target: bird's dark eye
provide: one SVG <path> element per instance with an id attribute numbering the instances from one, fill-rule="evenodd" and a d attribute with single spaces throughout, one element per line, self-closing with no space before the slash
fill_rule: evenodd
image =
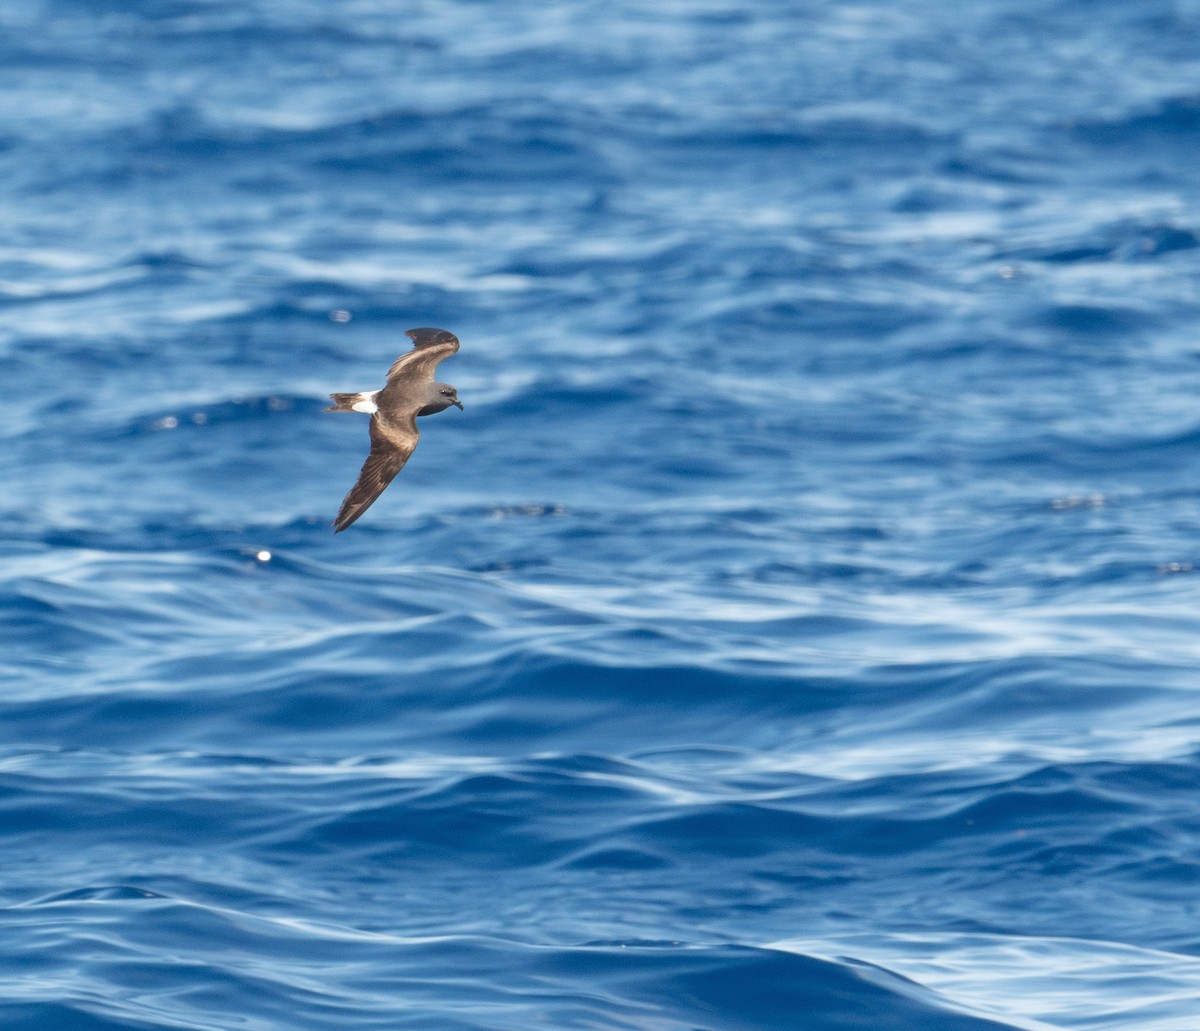
<path id="1" fill-rule="evenodd" d="M 449 390 L 442 390 L 441 392 L 443 396 L 452 396 L 453 391 Z"/>

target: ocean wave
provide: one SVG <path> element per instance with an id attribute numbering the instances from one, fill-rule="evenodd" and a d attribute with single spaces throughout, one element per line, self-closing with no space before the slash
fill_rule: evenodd
<path id="1" fill-rule="evenodd" d="M 1163 3 L 1044 7 L 1004 0 L 949 21 L 927 4 L 493 6 L 438 0 L 405 12 L 377 0 L 38 4 L 17 0 L 0 10 L 0 73 L 9 88 L 0 151 L 0 344 L 7 394 L 0 412 L 0 787 L 3 1025 L 21 1028 L 783 1028 L 1178 1028 L 1195 1024 L 1196 603 L 1196 266 L 1194 98 L 1182 87 L 1194 21 Z M 421 421 L 421 447 L 365 519 L 337 536 L 328 524 L 368 451 L 367 419 L 322 414 L 329 391 L 375 388 L 416 325 L 446 326 L 464 346 L 438 373 L 459 387 L 467 410 Z"/>

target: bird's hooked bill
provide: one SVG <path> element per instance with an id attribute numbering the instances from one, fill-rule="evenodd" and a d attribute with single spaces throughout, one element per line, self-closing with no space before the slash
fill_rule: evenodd
<path id="1" fill-rule="evenodd" d="M 454 399 L 452 402 L 453 405 L 459 408 L 460 411 L 465 411 L 465 410 L 462 404 L 458 399 Z"/>

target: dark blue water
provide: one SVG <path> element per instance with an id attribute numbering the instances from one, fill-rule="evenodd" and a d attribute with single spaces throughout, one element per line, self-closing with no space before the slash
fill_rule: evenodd
<path id="1" fill-rule="evenodd" d="M 982 1031 L 1001 1028 L 1178 1031 L 1200 1025 L 1200 9 L 1187 0 L 778 2 L 367 0 L 5 0 L 0 12 L 0 1025 L 7 1029 L 514 1029 Z M 422 421 L 422 446 L 390 490 L 345 534 L 328 527 L 367 450 L 366 417 L 322 414 L 328 392 L 373 389 L 418 325 L 452 329 L 463 349 L 440 369 L 466 406 Z"/>

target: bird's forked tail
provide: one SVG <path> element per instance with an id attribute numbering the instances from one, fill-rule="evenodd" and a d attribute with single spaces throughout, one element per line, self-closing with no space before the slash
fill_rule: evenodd
<path id="1" fill-rule="evenodd" d="M 374 400 L 378 390 L 369 392 L 347 393 L 334 393 L 329 395 L 334 404 L 323 410 L 338 412 L 345 411 L 364 412 L 370 414 L 378 410 Z"/>

